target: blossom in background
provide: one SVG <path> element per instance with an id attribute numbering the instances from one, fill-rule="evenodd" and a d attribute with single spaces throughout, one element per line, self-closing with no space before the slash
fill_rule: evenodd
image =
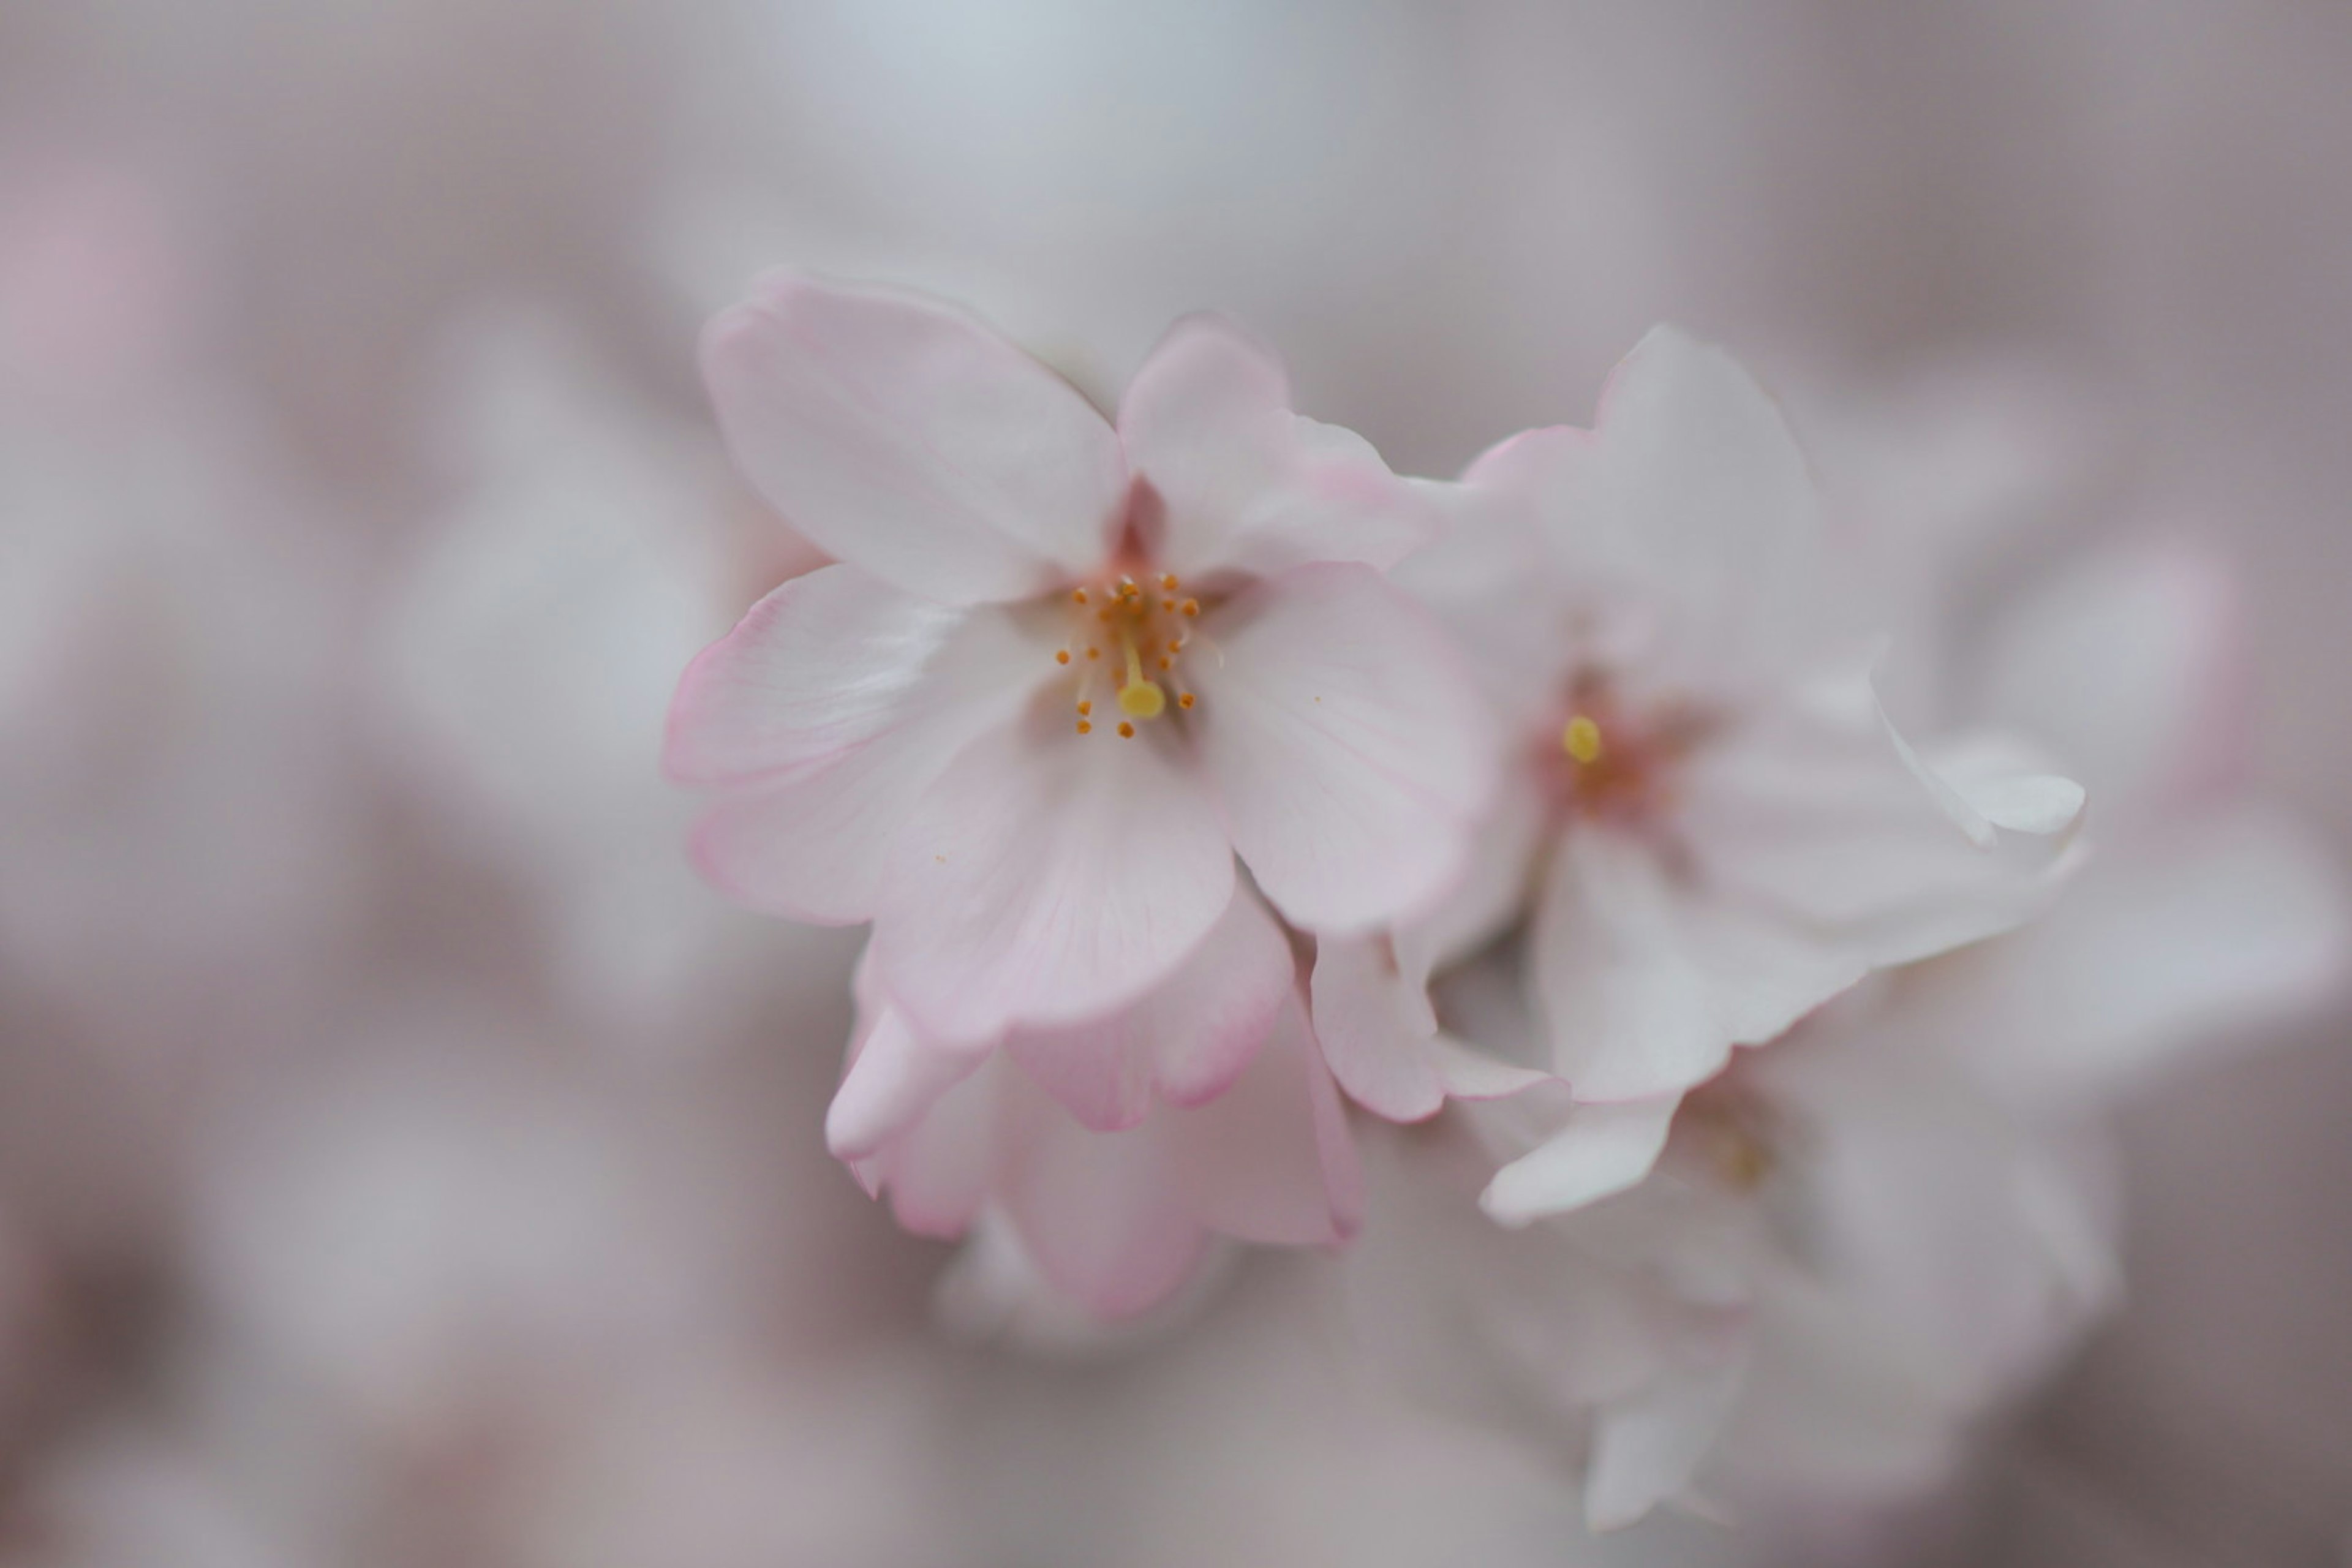
<path id="1" fill-rule="evenodd" d="M 592 362 L 586 344 L 541 315 L 511 310 L 471 321 L 446 363 L 439 437 L 456 496 L 389 576 L 370 668 L 377 731 L 392 758 L 480 858 L 513 873 L 544 924 L 550 978 L 583 1017 L 667 1047 L 742 1016 L 783 977 L 836 987 L 846 973 L 845 953 L 735 910 L 683 866 L 676 847 L 690 812 L 651 766 L 677 669 L 749 600 L 773 584 L 775 566 L 736 539 L 730 512 L 754 506 L 735 486 L 714 440 L 663 418 Z M 762 516 L 763 534 L 785 532 Z"/>
<path id="2" fill-rule="evenodd" d="M 1348 1263 L 1354 1316 L 1371 1352 L 1430 1400 L 1539 1447 L 1580 1473 L 1589 1521 L 1611 1528 L 1670 1500 L 1789 1530 L 1867 1519 L 1866 1505 L 1910 1494 L 1943 1477 L 1974 1426 L 2042 1375 L 2118 1291 L 2116 1196 L 2097 1113 L 2152 1074 L 2258 1037 L 2261 1025 L 2322 999 L 2342 979 L 2352 934 L 2340 882 L 2279 813 L 2246 798 L 2232 737 L 2249 705 L 2228 574 L 2193 549 L 2160 542 L 2100 548 L 2014 598 L 1990 633 L 1955 647 L 1963 711 L 1999 711 L 2064 751 L 2103 805 L 2099 850 L 2051 912 L 2016 932 L 1882 975 L 1683 1099 L 1654 1171 L 1632 1188 L 1515 1233 L 1496 1230 L 1472 1200 L 1490 1173 L 1551 1139 L 1538 1095 L 1454 1107 L 1438 1124 L 1369 1140 L 1370 1223 Z M 1458 971 L 1440 987 L 1448 1028 L 1524 1058 L 1542 1031 L 1506 948 Z"/>
<path id="3" fill-rule="evenodd" d="M 1113 427 L 1059 377 L 959 314 L 926 300 L 779 278 L 713 325 L 704 359 L 721 423 L 740 467 L 787 520 L 840 563 L 786 584 L 690 667 L 674 705 L 667 759 L 672 776 L 715 791 L 697 844 L 710 874 L 755 905 L 815 921 L 873 923 L 866 982 L 905 1031 L 854 1084 L 891 1088 L 898 1125 L 1004 1043 L 1068 1111 L 1095 1125 L 1107 1047 L 1039 1047 L 1163 994 L 1196 1013 L 1170 1033 L 1187 1037 L 1227 1004 L 1218 989 L 1171 982 L 1233 910 L 1257 907 L 1236 879 L 1236 853 L 1273 910 L 1303 931 L 1367 930 L 1437 898 L 1457 876 L 1495 773 L 1491 740 L 1477 694 L 1433 620 L 1381 574 L 1437 526 L 1435 510 L 1354 435 L 1293 416 L 1280 368 L 1228 324 L 1203 317 L 1178 323 L 1133 379 Z M 1262 1034 L 1188 1064 L 1182 1102 L 1212 1100 L 1247 1069 Z"/>
<path id="4" fill-rule="evenodd" d="M 1528 1094 L 1546 1107 L 1558 1134 L 1499 1173 L 1486 1201 L 1509 1221 L 1570 1208 L 1640 1180 L 1664 1142 L 1680 1095 L 1723 1069 L 1734 1047 L 1761 1045 L 1868 973 L 2009 930 L 2044 904 L 2073 866 L 2067 840 L 2084 794 L 2019 743 L 1989 734 L 1915 753 L 1882 712 L 1870 681 L 1874 645 L 1850 624 L 1806 465 L 1770 401 L 1727 355 L 1661 328 L 1634 350 L 1610 382 L 1595 430 L 1533 430 L 1493 448 L 1442 495 L 1461 519 L 1453 534 L 1399 571 L 1469 650 L 1517 749 L 1473 871 L 1450 905 L 1383 934 L 1320 943 L 1314 984 L 1318 1026 L 1341 1083 L 1365 1106 L 1398 1121 L 1430 1115 L 1446 1095 Z M 1522 921 L 1535 1043 L 1518 1060 L 1482 1059 L 1440 1031 L 1425 994 L 1432 973 Z"/>

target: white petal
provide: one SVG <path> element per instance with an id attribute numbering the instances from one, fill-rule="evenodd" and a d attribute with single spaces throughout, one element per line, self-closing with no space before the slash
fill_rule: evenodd
<path id="1" fill-rule="evenodd" d="M 1671 1094 L 1651 1100 L 1612 1103 L 1578 1103 L 1568 1114 L 1563 1125 L 1549 1141 L 1499 1170 L 1480 1197 L 1481 1206 L 1496 1222 L 1516 1227 L 1544 1216 L 1570 1212 L 1635 1185 L 1650 1173 L 1663 1149 L 1681 1097 Z"/>
<path id="2" fill-rule="evenodd" d="M 1719 1365 L 1676 1369 L 1663 1375 L 1639 1395 L 1604 1408 L 1596 1421 L 1592 1454 L 1585 1488 L 1586 1521 L 1596 1532 L 1627 1527 L 1686 1489 L 1722 1430 L 1740 1386 L 1742 1367 L 1734 1362 Z"/>
<path id="3" fill-rule="evenodd" d="M 1811 685 L 1794 700 L 1749 714 L 1685 769 L 1676 824 L 1698 878 L 1717 899 L 1803 922 L 1873 967 L 1907 962 L 2011 929 L 2047 904 L 2076 862 L 2063 830 L 2072 825 L 2081 795 L 2064 780 L 2005 770 L 2003 742 L 1974 741 L 1954 752 L 1951 773 L 1913 752 L 1880 713 L 1865 676 L 1855 670 Z"/>
<path id="4" fill-rule="evenodd" d="M 1195 726 L 1235 845 L 1273 904 L 1296 925 L 1319 931 L 1357 931 L 1407 913 L 1438 898 L 1466 866 L 1472 821 L 1489 797 L 1498 772 L 1492 725 L 1433 622 L 1367 567 L 1318 564 L 1261 584 L 1222 608 L 1202 629 L 1205 647 L 1187 659 L 1202 702 Z"/>
<path id="5" fill-rule="evenodd" d="M 1635 1100 L 1689 1089 L 1721 1068 L 1734 1045 L 1765 1042 L 1868 972 L 1865 955 L 1822 939 L 1798 921 L 1732 904 L 1672 874 L 1651 845 L 1599 825 L 1578 825 L 1560 840 L 1532 933 L 1535 985 L 1551 1036 L 1554 1067 L 1584 1100 Z"/>
<path id="6" fill-rule="evenodd" d="M 1601 402 L 1596 440 L 1587 453 L 1568 446 L 1539 454 L 1550 466 L 1537 483 L 1550 510 L 1549 534 L 1568 570 L 1602 580 L 1620 580 L 1668 615 L 1674 668 L 1654 671 L 1662 679 L 1751 682 L 1839 630 L 1824 622 L 1822 507 L 1804 461 L 1778 408 L 1742 367 L 1720 350 L 1662 326 L 1647 334 L 1613 373 Z"/>
<path id="7" fill-rule="evenodd" d="M 910 295 L 834 287 L 778 274 L 710 325 L 702 361 L 720 424 L 740 468 L 791 524 L 838 559 L 856 563 L 904 590 L 948 604 L 1013 599 L 1044 592 L 1101 562 L 1124 515 L 1128 479 L 1114 432 L 1072 386 L 1019 350 L 954 310 Z"/>

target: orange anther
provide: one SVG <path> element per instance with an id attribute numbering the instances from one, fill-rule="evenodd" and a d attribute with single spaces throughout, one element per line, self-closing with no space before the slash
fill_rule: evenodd
<path id="1" fill-rule="evenodd" d="M 1086 651 L 1086 657 L 1089 659 L 1096 659 L 1100 657 L 1099 648 L 1093 647 L 1088 647 Z"/>
<path id="2" fill-rule="evenodd" d="M 1178 700 L 1180 708 L 1188 710 L 1193 707 L 1195 700 L 1194 695 L 1189 692 L 1180 693 Z"/>
<path id="3" fill-rule="evenodd" d="M 1076 721 L 1076 732 L 1082 735 L 1090 733 L 1092 729 L 1091 723 L 1083 718 Z"/>
<path id="4" fill-rule="evenodd" d="M 1163 589 L 1172 592 L 1179 586 L 1179 579 L 1172 574 L 1163 574 L 1160 584 Z"/>
<path id="5" fill-rule="evenodd" d="M 1170 657 L 1162 656 L 1158 660 L 1159 668 L 1163 671 L 1169 671 L 1172 667 L 1172 660 Z"/>
<path id="6" fill-rule="evenodd" d="M 1073 602 L 1083 606 L 1088 602 L 1087 592 L 1082 587 L 1073 592 Z"/>
<path id="7" fill-rule="evenodd" d="M 1077 711 L 1082 716 L 1090 715 L 1092 706 L 1090 700 L 1082 700 L 1077 705 Z"/>
<path id="8" fill-rule="evenodd" d="M 1132 723 L 1122 721 L 1118 728 L 1118 732 L 1123 738 L 1133 738 L 1135 731 Z"/>
<path id="9" fill-rule="evenodd" d="M 1189 617 L 1197 616 L 1200 613 L 1200 604 L 1196 598 L 1187 598 L 1181 605 L 1181 614 Z"/>
<path id="10" fill-rule="evenodd" d="M 1067 649 L 1058 650 L 1055 656 L 1057 663 L 1063 665 L 1068 665 L 1071 661 L 1071 655 Z"/>

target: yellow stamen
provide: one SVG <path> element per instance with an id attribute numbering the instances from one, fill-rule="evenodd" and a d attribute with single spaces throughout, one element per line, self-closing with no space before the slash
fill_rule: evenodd
<path id="1" fill-rule="evenodd" d="M 1600 760 L 1603 750 L 1602 737 L 1599 723 L 1588 715 L 1577 714 L 1569 721 L 1562 733 L 1561 744 L 1568 755 L 1579 764 L 1589 766 Z"/>
<path id="2" fill-rule="evenodd" d="M 1122 711 L 1135 718 L 1156 719 L 1165 709 L 1165 695 L 1160 686 L 1144 677 L 1139 653 L 1132 639 L 1122 636 L 1126 662 L 1126 681 L 1118 690 L 1118 699 Z"/>

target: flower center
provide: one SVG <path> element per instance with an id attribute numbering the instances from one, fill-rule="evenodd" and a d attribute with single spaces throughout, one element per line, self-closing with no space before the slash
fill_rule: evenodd
<path id="1" fill-rule="evenodd" d="M 1175 679 L 1178 664 L 1190 641 L 1202 607 L 1198 599 L 1183 595 L 1179 579 L 1172 574 L 1142 580 L 1124 572 L 1071 592 L 1072 629 L 1066 644 L 1055 653 L 1056 663 L 1076 668 L 1076 729 L 1081 735 L 1093 732 L 1097 687 L 1111 683 L 1110 698 L 1120 715 L 1115 729 L 1122 738 L 1134 738 L 1137 723 L 1160 720 L 1172 705 L 1180 710 L 1192 710 L 1197 699 Z"/>
<path id="2" fill-rule="evenodd" d="M 1717 728 L 1713 717 L 1698 708 L 1671 701 L 1637 708 L 1624 702 L 1607 674 L 1587 669 L 1572 679 L 1561 710 L 1565 717 L 1545 745 L 1546 771 L 1554 780 L 1555 799 L 1577 815 L 1625 820 L 1652 817 L 1669 803 L 1673 781 L 1682 761 Z"/>

